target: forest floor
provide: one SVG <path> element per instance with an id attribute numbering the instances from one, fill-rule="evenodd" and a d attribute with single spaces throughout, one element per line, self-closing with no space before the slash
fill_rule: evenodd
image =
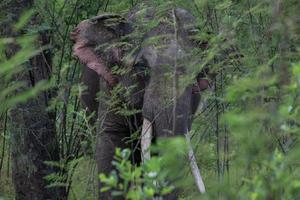
<path id="1" fill-rule="evenodd" d="M 94 160 L 87 158 L 83 158 L 79 163 L 73 175 L 72 179 L 72 183 L 68 200 L 76 200 L 80 199 L 91 200 L 95 200 L 97 197 L 97 185 L 96 166 Z M 8 167 L 7 154 L 4 160 L 2 169 L 0 172 L 0 200 L 13 200 L 15 195 L 14 196 L 14 191 L 11 174 L 11 169 L 8 170 L 7 165 Z"/>

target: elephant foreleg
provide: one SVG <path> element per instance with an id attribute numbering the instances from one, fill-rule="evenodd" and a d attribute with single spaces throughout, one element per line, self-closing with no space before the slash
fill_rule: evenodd
<path id="1" fill-rule="evenodd" d="M 130 148 L 130 144 L 126 143 L 125 138 L 129 138 L 130 134 L 128 130 L 126 119 L 123 117 L 113 113 L 108 113 L 103 121 L 102 125 L 98 139 L 96 147 L 96 156 L 95 154 L 98 170 L 98 174 L 104 174 L 109 175 L 112 170 L 116 170 L 112 163 L 115 153 L 115 149 L 118 148 L 124 149 L 126 148 Z M 121 200 L 125 198 L 112 196 L 111 192 L 109 191 L 107 192 L 99 192 L 99 200 Z M 101 182 L 99 182 L 100 191 L 103 186 Z"/>

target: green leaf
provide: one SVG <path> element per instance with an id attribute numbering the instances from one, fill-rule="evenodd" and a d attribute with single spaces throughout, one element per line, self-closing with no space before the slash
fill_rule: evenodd
<path id="1" fill-rule="evenodd" d="M 30 9 L 32 10 L 27 10 L 26 12 L 22 14 L 19 20 L 14 26 L 14 31 L 16 31 L 16 32 L 20 30 L 26 25 L 27 25 L 29 21 L 32 17 L 34 15 L 35 11 L 34 9 Z"/>

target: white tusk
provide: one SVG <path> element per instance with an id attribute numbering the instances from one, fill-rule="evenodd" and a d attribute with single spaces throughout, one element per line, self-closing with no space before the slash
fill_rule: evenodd
<path id="1" fill-rule="evenodd" d="M 143 163 L 145 163 L 145 161 L 150 160 L 150 148 L 152 137 L 152 123 L 148 120 L 145 117 L 143 121 L 142 132 L 141 141 L 142 159 Z"/>
<path id="2" fill-rule="evenodd" d="M 198 166 L 195 158 L 194 151 L 193 151 L 190 139 L 190 134 L 188 130 L 186 134 L 185 135 L 185 136 L 189 150 L 188 156 L 189 156 L 190 165 L 193 175 L 195 179 L 195 181 L 200 192 L 201 193 L 205 193 L 205 186 L 203 180 L 201 176 L 199 167 Z"/>

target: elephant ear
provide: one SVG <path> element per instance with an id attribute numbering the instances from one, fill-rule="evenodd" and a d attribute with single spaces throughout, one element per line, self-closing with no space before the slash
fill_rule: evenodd
<path id="1" fill-rule="evenodd" d="M 186 35 L 193 44 L 194 47 L 199 48 L 202 50 L 203 50 L 207 49 L 208 45 L 208 42 L 210 34 L 209 32 L 206 33 L 206 37 L 201 39 L 196 35 L 200 33 L 200 31 L 201 31 L 199 26 L 198 26 L 196 22 L 196 18 L 189 12 L 186 10 L 181 8 L 177 8 L 176 11 L 177 22 L 178 22 L 180 28 L 182 28 L 178 31 L 182 32 L 180 33 Z"/>
<path id="2" fill-rule="evenodd" d="M 194 48 L 198 49 L 198 51 L 204 51 L 208 48 L 209 44 L 208 42 L 209 34 L 211 33 L 206 33 L 208 38 L 200 38 L 196 35 L 200 33 L 200 28 L 197 26 L 195 17 L 190 14 L 187 10 L 179 8 L 178 9 L 177 7 L 176 12 L 177 21 L 179 25 L 182 37 L 186 38 L 189 42 L 191 49 Z M 193 92 L 199 92 L 204 90 L 211 86 L 209 81 L 213 79 L 216 75 L 217 74 L 212 73 L 206 65 L 203 69 L 191 69 L 195 72 L 197 72 L 196 79 L 196 84 L 193 85 Z M 198 64 L 201 60 L 201 55 L 193 57 L 197 59 L 196 60 L 192 59 L 191 60 Z"/>

